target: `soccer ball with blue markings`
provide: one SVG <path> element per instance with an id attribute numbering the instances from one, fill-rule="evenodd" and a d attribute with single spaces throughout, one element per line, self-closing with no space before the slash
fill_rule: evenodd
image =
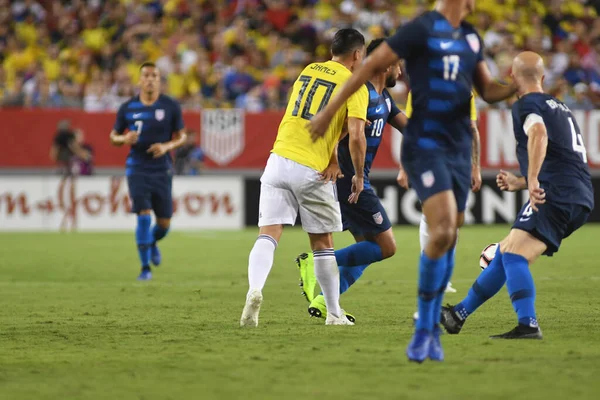
<path id="1" fill-rule="evenodd" d="M 497 243 L 492 243 L 485 247 L 482 252 L 480 256 L 480 259 L 479 264 L 481 269 L 484 270 L 487 268 L 494 258 L 499 244 Z"/>

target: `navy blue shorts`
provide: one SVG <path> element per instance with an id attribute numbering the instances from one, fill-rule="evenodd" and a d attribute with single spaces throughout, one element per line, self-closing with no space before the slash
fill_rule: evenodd
<path id="1" fill-rule="evenodd" d="M 348 203 L 348 198 L 351 193 L 351 182 L 337 181 L 336 185 L 338 191 L 338 195 L 342 216 L 343 230 L 348 230 L 355 235 L 376 235 L 386 231 L 392 227 L 391 223 L 383 206 L 379 198 L 371 188 L 367 188 L 361 192 L 357 204 L 352 204 Z"/>
<path id="2" fill-rule="evenodd" d="M 471 187 L 471 176 L 472 170 L 471 155 L 466 152 L 462 154 L 452 154 L 447 151 L 439 149 L 423 149 L 415 145 L 403 143 L 402 152 L 402 163 L 408 177 L 410 185 L 414 188 L 420 201 L 424 202 L 435 194 L 449 190 L 453 192 L 456 200 L 459 213 L 465 211 L 468 197 Z"/>
<path id="3" fill-rule="evenodd" d="M 525 231 L 529 233 L 547 245 L 544 255 L 551 256 L 558 251 L 562 240 L 566 238 L 578 229 L 585 224 L 590 214 L 590 210 L 585 206 L 574 204 L 566 204 L 546 203 L 538 206 L 538 212 L 534 212 L 527 201 L 520 212 L 513 225 L 513 229 L 517 229 Z"/>
<path id="4" fill-rule="evenodd" d="M 172 176 L 169 174 L 138 174 L 134 173 L 127 176 L 130 198 L 132 202 L 132 208 L 131 212 L 137 214 L 144 210 L 153 210 L 157 218 L 171 218 L 173 213 L 172 190 Z"/>

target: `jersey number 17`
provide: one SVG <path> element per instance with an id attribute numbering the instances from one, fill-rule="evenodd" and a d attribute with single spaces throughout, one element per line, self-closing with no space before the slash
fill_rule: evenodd
<path id="1" fill-rule="evenodd" d="M 326 106 L 330 100 L 336 85 L 335 83 L 321 79 L 316 79 L 307 94 L 306 92 L 312 78 L 309 76 L 301 75 L 298 80 L 303 83 L 298 94 L 292 114 L 294 117 L 298 116 L 300 106 L 306 93 L 306 98 L 303 109 L 302 108 L 301 118 L 309 120 L 314 116 L 310 111 L 315 95 L 320 86 L 325 88 L 325 92 L 320 102 L 317 112 L 321 111 Z"/>

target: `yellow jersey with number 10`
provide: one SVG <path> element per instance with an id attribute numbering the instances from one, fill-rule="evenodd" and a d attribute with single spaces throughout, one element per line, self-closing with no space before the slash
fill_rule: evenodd
<path id="1" fill-rule="evenodd" d="M 294 84 L 285 114 L 280 124 L 277 137 L 271 152 L 321 172 L 328 166 L 333 150 L 339 139 L 347 117 L 366 120 L 369 97 L 368 89 L 364 86 L 351 96 L 346 103 L 334 116 L 324 136 L 313 143 L 307 124 L 314 115 L 325 107 L 330 100 L 350 77 L 352 72 L 340 63 L 333 61 L 329 61 L 322 63 L 314 63 L 307 66 Z"/>
<path id="2" fill-rule="evenodd" d="M 476 95 L 472 94 L 471 99 L 471 108 L 470 115 L 471 121 L 477 121 L 478 117 L 477 114 L 477 110 L 475 100 L 475 96 Z M 405 113 L 408 118 L 410 118 L 412 113 L 412 96 L 411 92 L 409 92 L 407 98 L 407 102 L 405 110 Z"/>

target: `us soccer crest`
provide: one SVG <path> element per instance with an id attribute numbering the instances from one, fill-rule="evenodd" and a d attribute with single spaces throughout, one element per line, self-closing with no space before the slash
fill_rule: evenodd
<path id="1" fill-rule="evenodd" d="M 424 187 L 428 188 L 432 187 L 435 182 L 435 178 L 433 173 L 431 170 L 425 172 L 421 175 L 421 179 Z"/>
<path id="2" fill-rule="evenodd" d="M 473 51 L 474 53 L 478 53 L 480 50 L 481 46 L 480 41 L 477 35 L 473 33 L 466 35 L 466 39 L 469 45 Z"/>
<path id="3" fill-rule="evenodd" d="M 207 109 L 202 111 L 201 132 L 201 146 L 204 153 L 217 164 L 222 165 L 226 165 L 240 155 L 245 147 L 244 134 L 244 114 L 243 110 L 233 109 L 234 110 L 216 109 Z"/>
<path id="4" fill-rule="evenodd" d="M 165 115 L 165 110 L 163 109 L 156 109 L 155 112 L 155 118 L 157 121 L 161 121 L 164 119 Z"/>
<path id="5" fill-rule="evenodd" d="M 380 211 L 372 215 L 374 221 L 377 225 L 381 225 L 383 222 L 383 217 Z"/>

